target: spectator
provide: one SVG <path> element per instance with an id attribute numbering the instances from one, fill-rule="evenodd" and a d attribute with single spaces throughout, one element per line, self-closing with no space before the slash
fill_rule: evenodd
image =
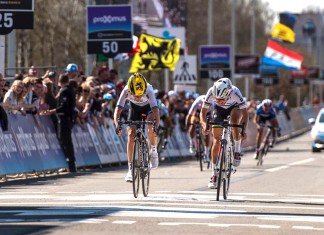
<path id="1" fill-rule="evenodd" d="M 28 71 L 28 76 L 33 77 L 37 77 L 38 73 L 38 70 L 33 66 L 31 66 Z"/>
<path id="2" fill-rule="evenodd" d="M 15 73 L 14 80 L 21 80 L 22 82 L 23 78 L 24 78 L 22 73 L 17 73 L 16 75 Z"/>
<path id="3" fill-rule="evenodd" d="M 65 69 L 67 77 L 68 75 L 69 80 L 77 80 L 78 74 L 78 70 L 79 70 L 77 65 L 73 63 L 70 63 L 70 65 L 69 63 Z"/>
<path id="4" fill-rule="evenodd" d="M 98 75 L 97 77 L 99 81 L 99 84 L 107 84 L 109 80 L 109 70 L 107 66 L 101 66 L 98 71 Z"/>
<path id="5" fill-rule="evenodd" d="M 26 114 L 25 109 L 24 111 L 25 104 L 23 98 L 23 91 L 24 85 L 22 81 L 16 80 L 16 82 L 15 80 L 6 94 L 5 93 L 3 104 L 4 109 L 8 112 L 13 112 L 11 113 L 15 114 L 18 112 L 19 112 L 24 115 Z"/>
<path id="6" fill-rule="evenodd" d="M 27 113 L 36 114 L 37 114 L 40 108 L 40 101 L 42 96 L 44 92 L 44 88 L 43 83 L 41 78 L 37 79 L 36 79 L 32 86 L 31 93 L 30 90 L 27 94 L 26 99 L 25 97 L 28 106 L 27 107 Z"/>
<path id="7" fill-rule="evenodd" d="M 72 130 L 74 121 L 76 100 L 75 99 L 75 89 L 77 86 L 76 82 L 71 81 L 71 85 L 69 85 L 69 79 L 68 75 L 60 75 L 59 80 L 59 84 L 62 89 L 59 96 L 57 108 L 46 111 L 48 115 L 57 114 L 59 119 L 58 132 L 58 138 L 62 147 L 62 149 L 66 158 L 70 172 L 76 172 L 77 170 L 75 160 L 75 156 L 73 144 L 72 139 Z"/>
<path id="8" fill-rule="evenodd" d="M 288 101 L 286 100 L 285 99 L 284 95 L 280 95 L 278 101 L 276 103 L 275 107 L 277 112 L 280 113 L 278 112 L 283 112 L 286 116 L 287 120 L 290 120 L 290 116 L 288 110 Z"/>

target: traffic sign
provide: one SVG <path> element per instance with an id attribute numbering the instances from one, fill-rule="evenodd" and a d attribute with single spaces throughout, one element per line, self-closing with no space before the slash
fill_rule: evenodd
<path id="1" fill-rule="evenodd" d="M 4 35 L 8 34 L 14 29 L 33 29 L 34 6 L 34 0 L 19 0 L 17 1 L 0 1 L 0 35 Z"/>
<path id="2" fill-rule="evenodd" d="M 132 18 L 132 5 L 95 5 L 87 7 L 87 54 L 103 54 L 110 59 L 119 53 L 123 53 L 132 52 L 133 48 L 132 49 L 133 42 L 132 37 L 133 33 Z"/>

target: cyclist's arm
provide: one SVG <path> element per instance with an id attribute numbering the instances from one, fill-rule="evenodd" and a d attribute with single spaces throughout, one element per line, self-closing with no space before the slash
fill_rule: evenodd
<path id="1" fill-rule="evenodd" d="M 185 124 L 188 128 L 188 124 L 191 124 L 188 122 L 190 122 L 192 115 L 188 114 L 186 117 Z"/>
<path id="2" fill-rule="evenodd" d="M 200 121 L 204 129 L 206 128 L 207 116 L 207 114 L 209 110 L 210 103 L 204 102 L 202 108 L 201 107 L 200 117 Z"/>
<path id="3" fill-rule="evenodd" d="M 118 125 L 118 119 L 119 119 L 121 114 L 123 110 L 123 108 L 117 106 L 115 109 L 114 116 L 114 120 L 115 126 L 117 129 Z"/>
<path id="4" fill-rule="evenodd" d="M 243 118 L 242 117 L 242 122 L 245 126 L 244 125 L 245 130 L 245 134 L 247 129 L 249 118 L 249 114 L 248 116 L 247 108 L 242 108 L 244 109 L 241 109 L 242 114 Z"/>
<path id="5" fill-rule="evenodd" d="M 254 115 L 253 122 L 258 128 L 259 119 L 259 115 L 256 113 Z"/>
<path id="6" fill-rule="evenodd" d="M 156 127 L 159 127 L 160 117 L 159 109 L 156 107 L 157 108 L 153 108 L 152 110 L 154 117 L 154 118 L 156 121 Z"/>

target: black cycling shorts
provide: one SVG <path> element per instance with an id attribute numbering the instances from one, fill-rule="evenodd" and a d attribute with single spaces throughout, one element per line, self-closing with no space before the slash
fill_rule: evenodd
<path id="1" fill-rule="evenodd" d="M 232 106 L 226 109 L 223 108 L 218 106 L 215 106 L 213 117 L 213 122 L 224 122 L 225 118 L 226 120 L 229 115 L 230 115 L 232 110 L 234 109 L 238 109 L 239 107 L 235 105 Z"/>
<path id="2" fill-rule="evenodd" d="M 145 114 L 146 116 L 152 112 L 150 105 L 148 104 L 144 106 L 140 106 L 135 104 L 131 102 L 130 103 L 130 110 L 128 118 L 128 120 L 137 121 L 141 121 L 142 119 L 142 114 Z"/>

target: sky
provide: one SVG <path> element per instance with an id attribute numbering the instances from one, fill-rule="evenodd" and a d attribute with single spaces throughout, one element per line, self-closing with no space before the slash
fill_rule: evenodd
<path id="1" fill-rule="evenodd" d="M 310 6 L 314 7 L 318 7 L 323 10 L 324 8 L 324 1 L 322 0 L 262 0 L 262 2 L 265 2 L 269 4 L 269 8 L 273 9 L 275 12 L 279 12 L 288 11 L 292 13 L 300 13 L 303 11 L 302 10 L 306 9 Z"/>

